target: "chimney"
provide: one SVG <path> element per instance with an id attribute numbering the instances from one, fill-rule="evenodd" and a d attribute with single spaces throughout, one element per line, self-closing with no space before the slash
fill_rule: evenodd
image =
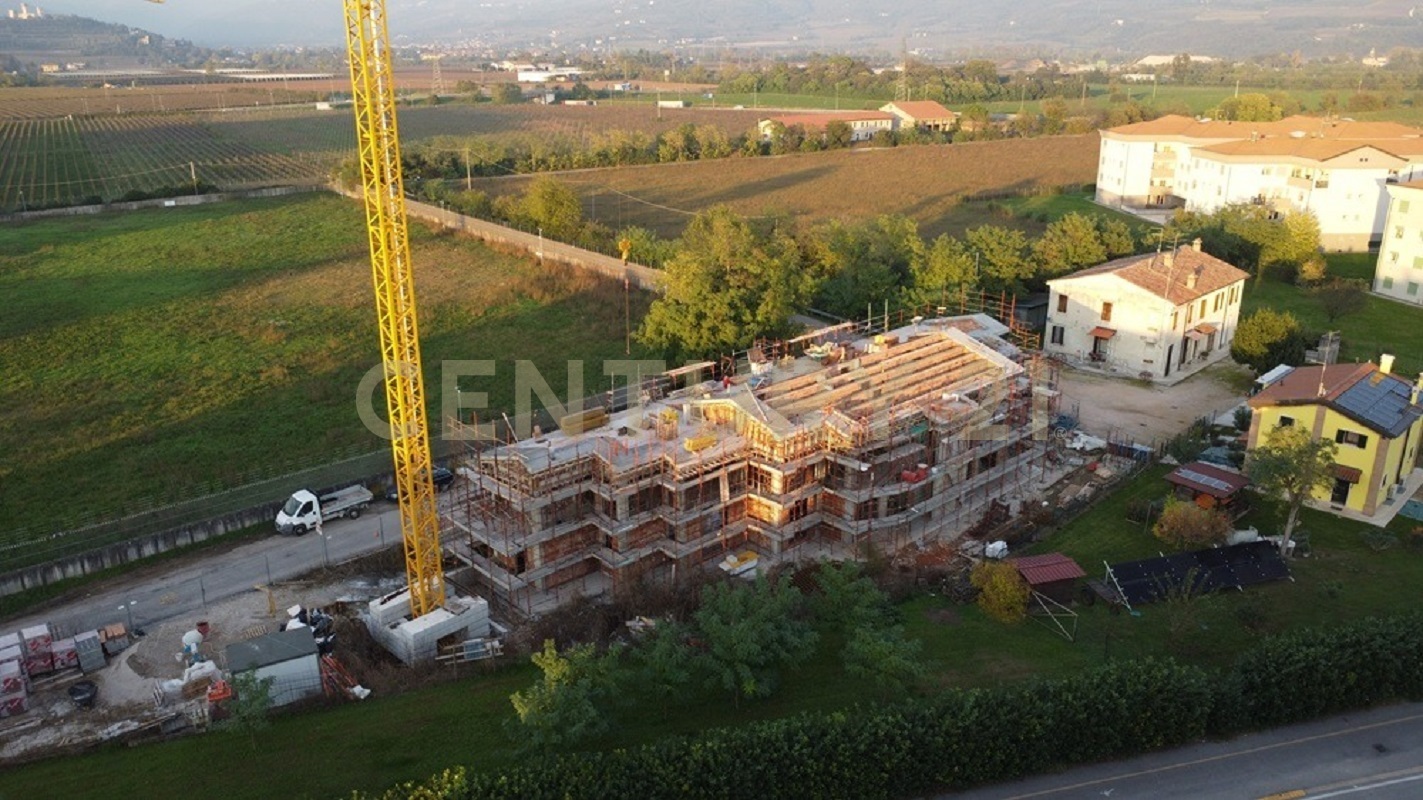
<path id="1" fill-rule="evenodd" d="M 1195 289 L 1199 275 L 1199 269 L 1195 269 L 1188 272 L 1185 278 L 1185 284 L 1187 289 Z"/>
<path id="2" fill-rule="evenodd" d="M 1420 392 L 1423 392 L 1423 373 L 1420 373 L 1418 379 L 1413 388 L 1411 395 L 1411 405 L 1418 405 L 1420 398 Z"/>
<path id="3" fill-rule="evenodd" d="M 1379 361 L 1379 371 L 1385 374 L 1391 374 L 1395 359 L 1395 356 L 1391 354 L 1381 354 Z"/>
<path id="4" fill-rule="evenodd" d="M 1196 252 L 1201 252 L 1202 246 L 1202 239 L 1198 237 L 1193 240 L 1191 247 Z"/>
<path id="5" fill-rule="evenodd" d="M 1174 251 L 1168 251 L 1160 254 L 1164 266 L 1169 270 L 1174 267 L 1174 258 L 1175 254 Z"/>

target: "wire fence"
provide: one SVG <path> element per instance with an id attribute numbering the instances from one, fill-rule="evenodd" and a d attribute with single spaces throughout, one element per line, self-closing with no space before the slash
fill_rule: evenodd
<path id="1" fill-rule="evenodd" d="M 9 569 L 18 569 L 81 554 L 103 547 L 269 505 L 281 504 L 294 490 L 306 488 L 318 491 L 356 482 L 379 481 L 393 470 L 389 450 L 369 451 L 364 447 L 351 447 L 333 454 L 333 460 L 292 471 L 254 479 L 237 487 L 175 502 L 143 501 L 130 506 L 123 515 L 106 518 L 95 515 L 53 531 L 37 531 L 29 528 L 13 529 L 0 534 L 0 559 Z"/>

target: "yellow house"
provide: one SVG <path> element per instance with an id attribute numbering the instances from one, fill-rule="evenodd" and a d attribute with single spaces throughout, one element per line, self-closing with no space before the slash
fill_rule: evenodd
<path id="1" fill-rule="evenodd" d="M 1423 374 L 1415 385 L 1391 373 L 1393 356 L 1383 355 L 1378 366 L 1372 363 L 1296 367 L 1249 400 L 1253 413 L 1248 439 L 1249 449 L 1268 442 L 1271 432 L 1282 426 L 1308 426 L 1314 438 L 1328 437 L 1337 443 L 1334 485 L 1318 491 L 1315 499 L 1370 515 L 1403 484 L 1417 461 L 1420 440 L 1423 436 L 1423 406 L 1419 405 Z"/>

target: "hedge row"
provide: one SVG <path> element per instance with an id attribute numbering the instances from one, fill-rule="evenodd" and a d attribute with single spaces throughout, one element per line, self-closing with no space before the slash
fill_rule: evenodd
<path id="1" fill-rule="evenodd" d="M 456 768 L 421 784 L 400 785 L 381 795 L 386 800 L 408 797 L 453 800 L 508 798 L 662 798 L 761 797 L 890 798 L 957 789 L 1034 774 L 1061 765 L 1116 758 L 1220 735 L 1279 725 L 1398 699 L 1423 698 L 1423 616 L 1410 615 L 1321 630 L 1304 630 L 1271 639 L 1244 655 L 1224 675 L 1213 677 L 1200 668 L 1157 659 L 1113 663 L 1070 678 L 989 690 L 958 690 L 930 699 L 890 707 L 805 715 L 706 732 L 699 736 L 630 749 L 565 755 L 498 773 L 470 774 Z"/>

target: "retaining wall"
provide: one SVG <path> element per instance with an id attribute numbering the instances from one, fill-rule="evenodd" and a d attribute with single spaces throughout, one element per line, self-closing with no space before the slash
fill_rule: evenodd
<path id="1" fill-rule="evenodd" d="M 271 524 L 284 499 L 161 532 L 138 537 L 46 563 L 0 574 L 0 597 L 39 587 L 61 580 L 79 577 L 110 568 L 126 564 L 196 543 L 255 524 Z"/>

